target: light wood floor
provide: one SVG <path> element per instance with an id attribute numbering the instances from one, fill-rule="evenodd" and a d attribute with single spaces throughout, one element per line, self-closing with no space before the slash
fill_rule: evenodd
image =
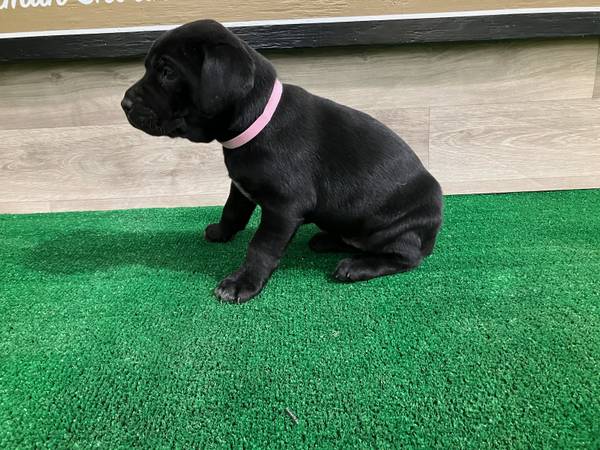
<path id="1" fill-rule="evenodd" d="M 598 64 L 598 38 L 491 43 L 423 45 L 376 48 L 298 50 L 265 53 L 275 64 L 283 81 L 298 84 L 313 92 L 371 113 L 402 135 L 442 184 L 446 193 L 496 192 L 600 187 L 600 82 Z M 128 125 L 118 105 L 126 88 L 140 76 L 144 68 L 140 61 L 61 62 L 0 65 L 0 212 L 31 212 L 222 204 L 229 185 L 219 146 L 146 136 Z"/>

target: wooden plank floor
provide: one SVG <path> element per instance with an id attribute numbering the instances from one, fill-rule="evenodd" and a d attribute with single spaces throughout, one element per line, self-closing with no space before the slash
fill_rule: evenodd
<path id="1" fill-rule="evenodd" d="M 600 187 L 600 70 L 598 66 L 598 38 L 490 43 L 420 45 L 379 48 L 359 48 L 277 51 L 265 53 L 274 62 L 283 81 L 298 84 L 315 93 L 369 112 L 402 135 L 441 182 L 446 193 L 496 192 Z M 126 88 L 143 73 L 142 63 L 138 61 L 61 62 L 0 65 L 0 213 L 202 205 L 221 204 L 227 195 L 228 183 L 219 144 L 193 144 L 185 141 L 147 136 L 128 125 L 118 104 Z"/>

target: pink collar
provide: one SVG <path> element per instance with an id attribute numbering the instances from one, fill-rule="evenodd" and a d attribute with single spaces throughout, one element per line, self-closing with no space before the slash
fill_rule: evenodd
<path id="1" fill-rule="evenodd" d="M 276 78 L 272 92 L 263 112 L 247 129 L 237 136 L 221 143 L 226 149 L 234 149 L 242 146 L 250 141 L 258 135 L 269 123 L 278 105 L 281 98 L 283 88 L 282 83 Z"/>

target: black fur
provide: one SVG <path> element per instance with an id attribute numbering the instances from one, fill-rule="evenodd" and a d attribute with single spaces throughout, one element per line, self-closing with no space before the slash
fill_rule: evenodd
<path id="1" fill-rule="evenodd" d="M 224 149 L 225 163 L 232 181 L 230 193 L 219 223 L 207 226 L 205 236 L 211 242 L 227 242 L 245 227 L 257 204 L 263 209 L 260 224 L 249 246 L 246 258 L 239 270 L 225 278 L 214 291 L 224 301 L 243 302 L 259 293 L 280 261 L 286 247 L 300 225 L 314 222 L 322 231 L 309 242 L 314 251 L 346 251 L 354 254 L 340 261 L 333 277 L 341 281 L 357 281 L 413 269 L 432 252 L 442 218 L 442 196 L 440 186 L 405 142 L 386 126 L 366 114 L 309 93 L 300 87 L 285 83 L 281 101 L 269 125 L 253 140 L 238 149 Z M 271 63 L 218 23 L 206 20 L 188 24 L 166 33 L 154 43 L 145 61 L 145 76 L 128 90 L 122 103 L 131 124 L 149 134 L 183 137 L 195 142 L 225 141 L 244 131 L 262 112 L 270 95 L 277 74 Z"/>

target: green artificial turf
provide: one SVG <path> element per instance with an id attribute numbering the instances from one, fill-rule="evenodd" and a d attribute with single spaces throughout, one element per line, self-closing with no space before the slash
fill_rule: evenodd
<path id="1" fill-rule="evenodd" d="M 315 227 L 301 228 L 281 265 L 261 295 L 245 305 L 221 304 L 211 294 L 216 283 L 239 265 L 257 219 L 229 245 L 204 242 L 201 229 L 219 218 L 220 208 L 151 209 L 127 211 L 0 216 L 0 447 L 197 448 L 389 447 L 500 448 L 600 448 L 600 190 L 545 193 L 447 197 L 444 226 L 434 254 L 416 271 L 357 284 L 336 284 L 329 277 L 341 255 L 316 255 L 306 247 Z M 286 407 L 298 418 L 298 424 L 285 412 Z"/>

